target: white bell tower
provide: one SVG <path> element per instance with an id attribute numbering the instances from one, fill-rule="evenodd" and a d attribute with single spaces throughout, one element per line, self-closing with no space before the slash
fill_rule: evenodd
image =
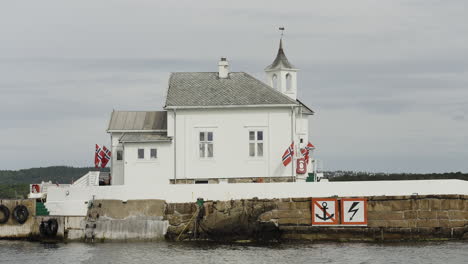
<path id="1" fill-rule="evenodd" d="M 294 100 L 298 99 L 297 98 L 297 72 L 299 69 L 295 68 L 288 60 L 283 50 L 282 38 L 281 38 L 278 52 L 276 57 L 272 64 L 266 67 L 265 70 L 267 77 L 267 82 L 270 86 L 288 96 Z"/>

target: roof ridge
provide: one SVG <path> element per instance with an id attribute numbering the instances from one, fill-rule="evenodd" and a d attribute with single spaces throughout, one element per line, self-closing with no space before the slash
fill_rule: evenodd
<path id="1" fill-rule="evenodd" d="M 251 78 L 260 83 L 269 89 L 278 94 L 289 100 L 294 103 L 297 104 L 297 102 L 288 96 L 279 91 L 275 89 L 269 85 L 247 73 L 244 74 L 248 75 Z"/>
<path id="2" fill-rule="evenodd" d="M 179 73 L 172 73 L 169 79 L 168 91 L 164 108 L 189 106 L 194 107 L 217 106 L 267 105 L 275 105 L 280 106 L 297 105 L 297 102 L 281 92 L 274 89 L 270 86 L 246 72 L 232 72 L 229 79 L 221 79 L 217 78 L 217 72 L 181 72 Z"/>

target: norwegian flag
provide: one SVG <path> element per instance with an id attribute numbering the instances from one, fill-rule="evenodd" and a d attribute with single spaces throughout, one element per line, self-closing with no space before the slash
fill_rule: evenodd
<path id="1" fill-rule="evenodd" d="M 294 153 L 294 141 L 287 149 L 284 153 L 282 157 L 282 161 L 284 166 L 287 166 L 292 160 Z"/>
<path id="2" fill-rule="evenodd" d="M 103 148 L 100 154 L 101 154 L 101 168 L 105 168 L 105 167 L 110 160 L 111 156 L 111 153 L 104 145 Z"/>
<path id="3" fill-rule="evenodd" d="M 311 142 L 308 142 L 307 146 L 305 148 L 301 148 L 301 153 L 305 159 L 306 163 L 310 162 L 309 161 L 309 159 L 310 151 L 316 148 L 315 147 Z"/>
<path id="4" fill-rule="evenodd" d="M 101 148 L 97 143 L 95 146 L 95 168 L 98 168 L 100 163 L 101 163 L 101 158 L 100 154 L 102 150 Z"/>
<path id="5" fill-rule="evenodd" d="M 306 147 L 305 146 L 306 150 L 308 150 L 309 151 L 315 149 L 315 146 L 310 142 L 309 141 Z"/>
<path id="6" fill-rule="evenodd" d="M 307 164 L 309 160 L 309 153 L 305 148 L 301 148 L 300 151 L 306 162 Z"/>

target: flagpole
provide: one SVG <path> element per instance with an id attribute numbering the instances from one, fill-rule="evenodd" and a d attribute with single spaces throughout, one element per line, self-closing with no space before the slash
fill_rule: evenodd
<path id="1" fill-rule="evenodd" d="M 296 178 L 294 173 L 295 165 L 294 167 L 295 159 L 295 147 L 294 140 L 295 142 L 294 133 L 294 128 L 295 110 L 293 106 L 291 108 L 291 139 L 293 146 L 293 152 L 294 154 L 292 156 L 292 176 L 294 183 L 296 180 Z"/>

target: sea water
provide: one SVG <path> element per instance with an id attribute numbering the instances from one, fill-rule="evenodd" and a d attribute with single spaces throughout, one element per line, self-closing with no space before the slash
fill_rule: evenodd
<path id="1" fill-rule="evenodd" d="M 268 244 L 229 244 L 189 242 L 170 243 L 166 242 L 138 243 L 98 243 L 94 244 L 72 243 L 45 244 L 21 241 L 0 241 L 0 263 L 12 263 L 30 264 L 47 263 L 51 264 L 62 263 L 169 263 L 173 264 L 202 263 L 253 263 L 257 264 L 266 263 L 270 264 L 277 263 L 383 263 L 444 263 L 468 263 L 468 242 L 430 242 L 408 243 L 294 243 Z"/>

